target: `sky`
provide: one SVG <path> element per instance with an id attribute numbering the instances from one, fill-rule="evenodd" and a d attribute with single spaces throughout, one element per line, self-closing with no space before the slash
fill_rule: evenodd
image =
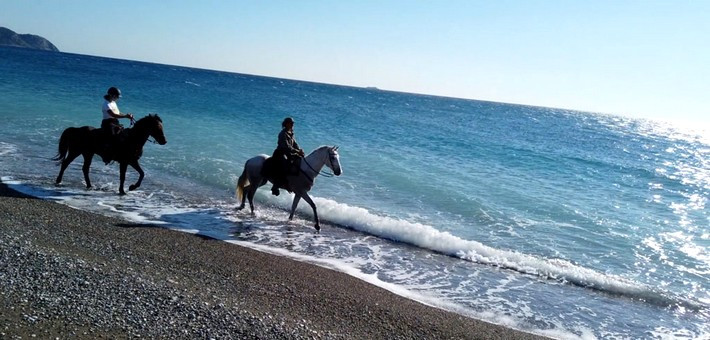
<path id="1" fill-rule="evenodd" d="M 65 52 L 352 86 L 372 86 L 387 90 L 569 109 L 710 126 L 710 1 L 555 0 L 377 1 L 244 1 L 62 0 L 0 0 L 0 25 L 15 31 L 43 36 Z"/>

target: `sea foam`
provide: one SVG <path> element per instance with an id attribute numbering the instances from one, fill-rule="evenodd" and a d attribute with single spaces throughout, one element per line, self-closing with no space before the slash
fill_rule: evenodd
<path id="1" fill-rule="evenodd" d="M 494 248 L 477 241 L 464 239 L 429 225 L 374 214 L 365 209 L 322 198 L 314 198 L 321 218 L 336 224 L 382 238 L 415 246 L 476 263 L 503 268 L 526 274 L 592 289 L 611 294 L 625 296 L 664 306 L 680 306 L 695 310 L 707 308 L 701 302 L 693 301 L 624 277 L 604 273 L 578 265 L 564 259 L 540 257 L 515 251 Z M 298 209 L 303 213 L 310 214 L 311 208 L 302 206 Z M 280 201 L 282 205 L 289 199 L 285 198 Z"/>

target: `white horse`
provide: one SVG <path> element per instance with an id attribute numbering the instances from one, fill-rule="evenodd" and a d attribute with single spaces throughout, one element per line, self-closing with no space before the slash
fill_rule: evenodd
<path id="1" fill-rule="evenodd" d="M 295 196 L 294 197 L 289 217 L 289 221 L 293 219 L 295 210 L 302 197 L 312 208 L 315 221 L 315 229 L 320 231 L 319 221 L 315 204 L 308 194 L 314 183 L 316 176 L 321 173 L 321 169 L 325 166 L 330 168 L 335 176 L 340 176 L 342 173 L 337 147 L 321 146 L 302 159 L 298 174 L 287 176 L 289 185 Z M 258 188 L 266 184 L 270 179 L 262 177 L 261 172 L 264 163 L 270 156 L 261 154 L 246 161 L 243 172 L 238 179 L 236 192 L 237 200 L 241 200 L 241 205 L 236 209 L 241 211 L 245 206 L 245 201 L 248 197 L 252 215 L 254 211 L 253 198 Z"/>

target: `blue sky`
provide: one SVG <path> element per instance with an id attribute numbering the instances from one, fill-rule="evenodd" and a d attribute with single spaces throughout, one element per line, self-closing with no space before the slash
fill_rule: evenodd
<path id="1" fill-rule="evenodd" d="M 710 125 L 710 1 L 307 1 L 205 1 L 2 0 L 0 4 L 0 25 L 21 33 L 37 34 L 47 38 L 65 52 L 120 58 L 353 86 L 373 86 L 389 90 L 562 108 Z"/>

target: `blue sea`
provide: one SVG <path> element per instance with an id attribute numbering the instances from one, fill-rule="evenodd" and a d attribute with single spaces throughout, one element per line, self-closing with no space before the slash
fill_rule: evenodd
<path id="1" fill-rule="evenodd" d="M 406 297 L 482 320 L 557 339 L 710 339 L 710 214 L 706 206 L 710 197 L 710 135 L 707 131 L 678 128 L 671 124 L 577 111 L 383 91 L 80 55 L 0 47 L 0 175 L 3 182 L 20 191 L 80 209 L 197 234 L 342 271 Z M 109 86 L 117 86 L 124 92 L 118 107 L 139 117 L 159 113 L 169 142 L 163 146 L 147 142 L 141 163 L 147 175 L 140 189 L 118 196 L 118 164 L 105 165 L 95 157 L 91 171 L 94 189 L 84 189 L 80 157 L 68 168 L 61 186 L 53 185 L 59 169 L 52 160 L 61 132 L 69 126 L 100 125 L 102 96 Z M 298 143 L 308 152 L 322 145 L 338 145 L 343 172 L 339 177 L 318 176 L 312 191 L 323 229 L 315 233 L 310 208 L 302 200 L 296 219 L 287 221 L 292 195 L 271 196 L 266 185 L 255 195 L 256 214 L 236 210 L 235 185 L 247 158 L 273 152 L 283 117 L 293 116 Z M 129 168 L 127 185 L 136 181 L 138 175 Z"/>

